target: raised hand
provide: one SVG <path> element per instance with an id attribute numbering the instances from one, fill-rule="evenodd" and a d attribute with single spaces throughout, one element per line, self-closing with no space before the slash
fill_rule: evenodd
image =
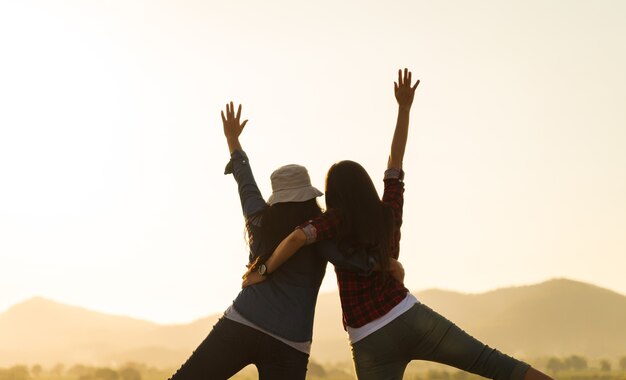
<path id="1" fill-rule="evenodd" d="M 415 91 L 419 84 L 421 80 L 417 80 L 414 86 L 411 86 L 412 78 L 412 73 L 405 67 L 403 75 L 402 70 L 398 70 L 398 81 L 394 83 L 394 90 L 396 99 L 400 107 L 406 109 L 410 109 L 414 98 Z"/>
<path id="2" fill-rule="evenodd" d="M 223 123 L 223 128 L 225 137 L 226 137 L 230 152 L 232 153 L 235 149 L 241 149 L 239 141 L 239 137 L 248 121 L 247 119 L 241 123 L 240 118 L 242 107 L 240 104 L 235 116 L 234 109 L 234 105 L 232 101 L 228 104 L 226 104 L 226 116 L 222 110 L 221 112 L 221 116 Z"/>

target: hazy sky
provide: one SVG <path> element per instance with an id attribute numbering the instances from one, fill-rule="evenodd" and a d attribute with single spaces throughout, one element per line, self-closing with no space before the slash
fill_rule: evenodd
<path id="1" fill-rule="evenodd" d="M 242 139 L 264 196 L 270 195 L 269 174 L 278 166 L 292 162 L 306 165 L 319 188 L 331 163 L 345 158 L 360 161 L 380 186 L 397 112 L 392 86 L 398 68 L 407 66 L 421 82 L 414 104 L 405 162 L 406 194 L 401 257 L 407 272 L 406 286 L 415 290 L 436 287 L 471 293 L 562 277 L 591 282 L 626 294 L 626 2 L 620 1 L 285 1 L 66 1 L 0 0 L 0 311 L 35 294 L 97 310 L 165 322 L 183 322 L 224 310 L 237 294 L 247 254 L 235 181 L 222 173 L 228 158 L 219 112 L 230 99 L 242 103 L 249 122 Z M 334 274 L 329 270 L 322 291 L 336 289 Z"/>

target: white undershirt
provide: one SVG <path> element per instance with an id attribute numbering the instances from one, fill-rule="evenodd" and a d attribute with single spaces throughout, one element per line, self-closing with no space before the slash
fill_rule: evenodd
<path id="1" fill-rule="evenodd" d="M 409 293 L 407 295 L 401 302 L 380 318 L 374 320 L 361 327 L 355 328 L 347 326 L 347 330 L 349 337 L 350 343 L 353 344 L 364 338 L 385 326 L 410 309 L 414 305 L 419 302 L 416 297 Z"/>
<path id="2" fill-rule="evenodd" d="M 297 350 L 306 354 L 310 354 L 311 346 L 311 341 L 303 342 L 297 342 L 288 340 L 271 333 L 255 324 L 244 317 L 237 311 L 232 304 L 224 313 L 224 317 L 235 322 L 248 326 L 268 335 L 284 343 Z"/>

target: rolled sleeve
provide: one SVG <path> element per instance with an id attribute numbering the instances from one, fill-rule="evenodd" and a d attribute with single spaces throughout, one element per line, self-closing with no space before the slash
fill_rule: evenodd
<path id="1" fill-rule="evenodd" d="M 388 168 L 384 173 L 384 180 L 393 179 L 397 179 L 401 181 L 405 180 L 404 179 L 404 172 L 402 169 L 394 168 Z"/>
<path id="2" fill-rule="evenodd" d="M 236 149 L 231 154 L 231 155 L 230 159 L 225 168 L 224 173 L 225 175 L 232 174 L 235 172 L 235 162 L 239 161 L 242 165 L 247 165 L 248 159 L 246 153 L 240 150 Z"/>
<path id="3" fill-rule="evenodd" d="M 302 227 L 297 227 L 299 228 L 303 231 L 306 236 L 306 243 L 307 245 L 316 242 L 317 238 L 317 230 L 315 226 L 311 224 L 308 224 Z"/>
<path id="4" fill-rule="evenodd" d="M 231 153 L 231 158 L 225 168 L 225 174 L 232 174 L 237 183 L 242 209 L 245 217 L 250 218 L 267 207 L 265 200 L 263 198 L 257 185 L 247 156 L 245 152 L 240 150 L 236 150 Z"/>
<path id="5" fill-rule="evenodd" d="M 328 210 L 323 214 L 296 227 L 302 229 L 307 237 L 307 244 L 310 244 L 314 242 L 334 239 L 336 235 L 336 229 L 341 221 L 341 218 L 339 214 L 336 210 Z"/>

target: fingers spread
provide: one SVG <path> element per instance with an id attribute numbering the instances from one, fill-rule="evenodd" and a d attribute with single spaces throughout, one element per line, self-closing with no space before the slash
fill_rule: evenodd
<path id="1" fill-rule="evenodd" d="M 242 107 L 241 103 L 238 108 L 237 114 L 236 116 L 236 120 L 239 120 L 242 108 Z"/>
<path id="2" fill-rule="evenodd" d="M 221 116 L 223 123 L 226 123 L 226 119 L 224 115 L 224 113 L 225 112 L 221 111 Z"/>

